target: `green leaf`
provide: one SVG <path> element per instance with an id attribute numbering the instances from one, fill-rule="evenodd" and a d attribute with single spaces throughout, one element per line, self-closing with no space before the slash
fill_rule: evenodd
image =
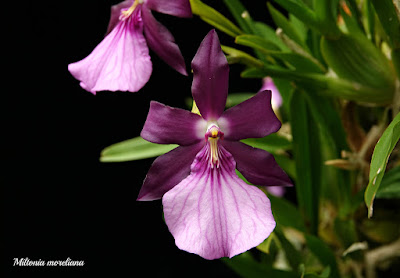
<path id="1" fill-rule="evenodd" d="M 294 160 L 285 155 L 280 155 L 275 153 L 274 156 L 275 159 L 279 166 L 294 180 L 296 180 L 297 175 L 296 172 L 296 165 Z"/>
<path id="2" fill-rule="evenodd" d="M 314 28 L 320 31 L 319 27 L 316 15 L 314 11 L 313 11 L 308 7 L 306 5 L 303 1 L 299 0 L 273 0 L 277 3 L 284 8 L 290 13 L 291 13 L 304 23 L 308 25 L 309 27 Z"/>
<path id="3" fill-rule="evenodd" d="M 305 220 L 309 227 L 312 234 L 316 234 L 318 229 L 319 201 L 320 177 L 321 165 L 320 156 L 319 141 L 318 136 L 314 136 L 317 132 L 317 126 L 310 114 L 308 106 L 305 97 L 305 93 L 297 89 L 293 94 L 290 103 L 290 120 L 292 129 L 293 141 L 293 152 L 296 163 L 296 173 L 297 171 L 296 188 L 297 198 L 300 210 L 303 215 Z"/>
<path id="4" fill-rule="evenodd" d="M 325 75 L 313 73 L 304 73 L 287 69 L 273 65 L 264 65 L 264 68 L 251 68 L 247 69 L 241 73 L 241 78 L 262 78 L 270 75 L 273 78 L 279 78 L 289 80 L 287 81 L 302 83 L 315 87 L 315 89 L 328 96 L 338 97 L 359 102 L 360 103 L 371 103 L 377 105 L 386 105 L 392 103 L 393 99 L 393 94 L 387 94 L 387 88 L 372 88 L 356 82 Z"/>
<path id="5" fill-rule="evenodd" d="M 272 42 L 268 40 L 256 35 L 251 35 L 246 34 L 238 36 L 235 39 L 235 43 L 246 46 L 261 50 L 267 54 L 273 53 L 275 52 L 279 52 L 279 46 L 276 45 Z"/>
<path id="6" fill-rule="evenodd" d="M 386 173 L 383 178 L 380 186 L 377 192 L 376 197 L 377 198 L 389 199 L 392 198 L 400 198 L 400 166 L 397 166 L 391 170 Z"/>
<path id="7" fill-rule="evenodd" d="M 255 22 L 255 33 L 259 36 L 271 42 L 280 48 L 280 50 L 288 51 L 289 49 L 281 40 L 277 35 L 275 30 L 269 26 L 262 22 Z"/>
<path id="8" fill-rule="evenodd" d="M 389 157 L 391 153 L 398 141 L 400 137 L 400 112 L 396 116 L 386 129 L 379 140 L 375 147 L 372 157 L 371 161 L 369 179 L 369 183 L 366 189 L 364 199 L 366 205 L 368 209 L 368 216 L 372 218 L 373 208 L 373 201 L 378 190 L 384 174 Z"/>
<path id="9" fill-rule="evenodd" d="M 296 42 L 304 48 L 306 48 L 306 45 L 302 38 L 301 34 L 298 31 L 286 17 L 276 9 L 269 3 L 267 3 L 268 8 L 272 17 L 272 18 L 277 26 L 281 28 L 285 34 Z"/>
<path id="10" fill-rule="evenodd" d="M 276 45 L 270 41 L 259 36 L 253 35 L 241 35 L 236 37 L 235 42 L 238 44 L 251 47 L 259 50 L 266 54 L 279 59 L 286 63 L 290 66 L 299 71 L 306 72 L 324 73 L 325 69 L 315 60 L 308 59 L 312 57 L 308 57 L 304 56 L 297 53 L 287 52 L 283 52 L 279 50 L 279 46 Z"/>
<path id="11" fill-rule="evenodd" d="M 197 15 L 204 21 L 218 29 L 233 37 L 235 37 L 243 33 L 239 28 L 228 19 L 220 13 L 211 7 L 205 4 L 199 0 L 190 0 L 191 7 L 192 9 L 192 13 Z"/>
<path id="12" fill-rule="evenodd" d="M 380 50 L 378 49 L 364 36 L 353 34 L 350 35 L 344 34 L 338 39 L 330 39 L 324 38 L 321 42 L 321 47 L 322 53 L 327 63 L 339 77 L 375 88 L 386 88 L 383 92 L 391 98 L 393 98 L 395 74 L 388 60 Z"/>
<path id="13" fill-rule="evenodd" d="M 232 14 L 239 26 L 244 32 L 249 33 L 254 33 L 254 29 L 253 22 L 248 12 L 241 2 L 238 0 L 224 0 L 225 5 L 226 5 Z"/>
<path id="14" fill-rule="evenodd" d="M 305 236 L 306 238 L 307 245 L 311 251 L 319 260 L 324 266 L 329 266 L 330 268 L 330 276 L 328 277 L 335 278 L 339 278 L 340 276 L 335 256 L 330 247 L 328 246 L 320 239 L 318 237 L 306 234 Z"/>
<path id="15" fill-rule="evenodd" d="M 337 11 L 338 0 L 325 0 L 323 1 L 314 1 L 314 9 L 318 21 L 318 25 L 320 29 L 324 30 L 324 35 L 331 37 L 337 37 L 340 33 L 340 32 L 336 25 Z"/>
<path id="16" fill-rule="evenodd" d="M 371 0 L 373 4 L 381 24 L 387 35 L 389 40 L 390 45 L 395 49 L 400 49 L 400 20 L 397 15 L 395 7 L 393 1 L 389 0 Z"/>
<path id="17" fill-rule="evenodd" d="M 288 150 L 292 148 L 292 143 L 286 138 L 281 136 L 276 133 L 274 133 L 262 138 L 250 138 L 242 140 L 242 142 L 251 146 L 257 148 L 265 150 L 269 152 L 275 152 L 278 150 Z"/>
<path id="18" fill-rule="evenodd" d="M 229 64 L 240 63 L 245 65 L 249 67 L 256 67 L 258 68 L 263 67 L 264 63 L 263 62 L 248 54 L 247 53 L 228 46 L 221 45 L 221 47 L 224 53 L 227 54 L 227 59 Z"/>
<path id="19" fill-rule="evenodd" d="M 165 145 L 152 143 L 147 141 L 140 137 L 135 137 L 135 138 L 124 141 L 111 145 L 107 147 L 101 152 L 100 161 L 103 162 L 122 162 L 142 159 L 154 157 L 161 155 L 172 150 L 179 145 Z"/>
<path id="20" fill-rule="evenodd" d="M 312 89 L 310 87 L 307 91 L 306 99 L 310 108 L 311 114 L 318 127 L 318 135 L 320 136 L 321 144 L 321 156 L 326 160 L 339 158 L 342 150 L 347 150 L 348 148 L 346 138 L 346 134 L 344 130 L 339 112 L 335 109 L 331 100 L 313 93 Z M 339 213 L 347 214 L 351 209 L 350 199 L 351 195 L 350 175 L 345 171 L 332 167 L 324 166 L 322 168 L 324 176 L 329 178 L 321 184 L 321 187 L 324 192 L 324 196 L 336 203 Z"/>
<path id="21" fill-rule="evenodd" d="M 225 258 L 220 259 L 227 265 L 231 268 L 242 277 L 247 278 L 263 278 L 267 277 L 282 278 L 298 278 L 297 274 L 293 272 L 284 271 L 272 268 L 271 266 L 259 263 L 253 258 L 249 252 L 248 252 L 235 256 L 231 259 Z"/>
<path id="22" fill-rule="evenodd" d="M 228 94 L 226 105 L 227 108 L 232 107 L 239 104 L 248 99 L 249 99 L 255 95 L 254 93 L 230 93 L 232 94 Z"/>
<path id="23" fill-rule="evenodd" d="M 274 231 L 274 233 L 277 237 L 281 244 L 282 248 L 284 251 L 287 259 L 292 269 L 297 270 L 299 266 L 303 261 L 302 256 L 300 253 L 285 236 L 283 232 L 281 230 L 279 226 L 277 226 Z"/>
<path id="24" fill-rule="evenodd" d="M 297 207 L 293 204 L 287 200 L 283 198 L 277 197 L 271 194 L 268 194 L 268 198 L 270 199 L 272 211 L 276 222 L 281 226 L 287 227 L 291 227 L 305 233 L 306 229 L 304 224 L 303 219 Z"/>

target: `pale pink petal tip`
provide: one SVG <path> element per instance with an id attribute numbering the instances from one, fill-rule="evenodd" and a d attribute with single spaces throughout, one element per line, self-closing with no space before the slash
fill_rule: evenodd
<path id="1" fill-rule="evenodd" d="M 235 173 L 235 162 L 230 154 L 223 147 L 219 145 L 219 156 L 220 162 L 219 167 L 211 167 L 209 160 L 210 154 L 209 143 L 198 154 L 191 167 L 191 174 L 163 196 L 164 215 L 167 226 L 174 237 L 176 245 L 182 250 L 197 254 L 206 259 L 215 259 L 223 257 L 232 257 L 248 250 L 260 244 L 268 237 L 275 227 L 275 222 L 271 210 L 270 201 L 262 191 L 256 187 L 244 183 Z"/>

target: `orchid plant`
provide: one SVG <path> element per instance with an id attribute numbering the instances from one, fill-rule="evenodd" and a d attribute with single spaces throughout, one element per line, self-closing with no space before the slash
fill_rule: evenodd
<path id="1" fill-rule="evenodd" d="M 153 101 L 140 136 L 106 147 L 101 154 L 101 162 L 117 162 L 156 157 L 138 193 L 138 201 L 162 200 L 165 222 L 179 249 L 210 259 L 220 259 L 243 277 L 361 277 L 374 278 L 395 271 L 400 249 L 400 185 L 399 142 L 400 132 L 400 4 L 394 0 L 330 0 L 322 1 L 300 0 L 274 0 L 266 4 L 272 24 L 253 20 L 251 12 L 238 0 L 221 0 L 235 23 L 214 8 L 199 0 L 164 1 L 160 0 L 129 0 L 113 6 L 107 35 L 87 58 L 69 65 L 68 69 L 86 91 L 139 91 L 149 80 L 152 70 L 149 47 L 175 70 L 187 76 L 184 59 L 170 32 L 154 18 L 151 11 L 182 17 L 197 16 L 216 29 L 209 32 L 200 45 L 191 65 L 193 76 L 191 110 L 175 108 Z M 242 67 L 241 78 L 259 78 L 262 85 L 259 92 L 228 93 L 229 67 Z M 217 33 L 233 37 L 232 45 L 221 45 Z M 285 190 L 295 192 L 295 197 L 286 194 Z"/>

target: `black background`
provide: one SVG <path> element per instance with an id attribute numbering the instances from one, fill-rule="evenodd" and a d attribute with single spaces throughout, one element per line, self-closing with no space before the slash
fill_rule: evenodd
<path id="1" fill-rule="evenodd" d="M 114 277 L 234 277 L 234 273 L 219 260 L 208 261 L 178 249 L 162 218 L 161 201 L 143 202 L 135 201 L 140 188 L 153 159 L 121 163 L 99 163 L 99 154 L 104 147 L 139 135 L 147 114 L 150 100 L 156 100 L 171 106 L 186 108 L 184 99 L 190 97 L 191 74 L 187 77 L 180 75 L 151 52 L 153 64 L 153 74 L 145 87 L 137 93 L 123 92 L 100 92 L 95 96 L 81 88 L 78 81 L 69 74 L 66 65 L 86 57 L 103 38 L 108 24 L 110 7 L 119 1 L 103 0 L 79 1 L 19 1 L 3 7 L 6 20 L 3 26 L 3 62 L 2 111 L 3 117 L 1 195 L 2 232 L 1 243 L 1 277 L 31 277 L 35 274 L 50 274 L 55 278 L 65 272 L 69 277 L 86 276 L 90 274 L 105 274 Z M 190 63 L 201 41 L 212 27 L 202 21 L 195 16 L 191 19 L 182 19 L 160 14 L 154 15 L 172 32 L 182 52 L 190 73 Z M 84 260 L 85 267 L 13 267 L 13 258 L 27 258 L 34 260 Z M 244 80 L 239 78 L 242 66 L 231 66 L 230 81 L 230 92 L 256 92 L 261 85 L 259 80 Z M 253 1 L 252 6 L 253 15 L 257 20 L 270 21 L 265 1 Z M 226 15 L 230 15 L 221 1 L 205 1 Z M 233 46 L 233 39 L 218 31 L 222 44 Z"/>

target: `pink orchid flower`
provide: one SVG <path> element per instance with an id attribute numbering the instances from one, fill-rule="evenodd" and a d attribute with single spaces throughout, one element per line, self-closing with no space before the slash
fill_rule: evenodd
<path id="1" fill-rule="evenodd" d="M 94 94 L 98 91 L 123 91 L 138 92 L 148 81 L 152 72 L 152 63 L 149 54 L 149 47 L 162 59 L 169 65 L 183 75 L 187 75 L 185 63 L 179 48 L 175 43 L 172 34 L 160 23 L 153 16 L 151 10 L 179 17 L 192 17 L 189 0 L 128 0 L 116 5 L 111 8 L 111 16 L 107 35 L 99 45 L 87 57 L 80 61 L 68 65 L 68 69 L 73 76 L 80 81 L 81 87 Z"/>

